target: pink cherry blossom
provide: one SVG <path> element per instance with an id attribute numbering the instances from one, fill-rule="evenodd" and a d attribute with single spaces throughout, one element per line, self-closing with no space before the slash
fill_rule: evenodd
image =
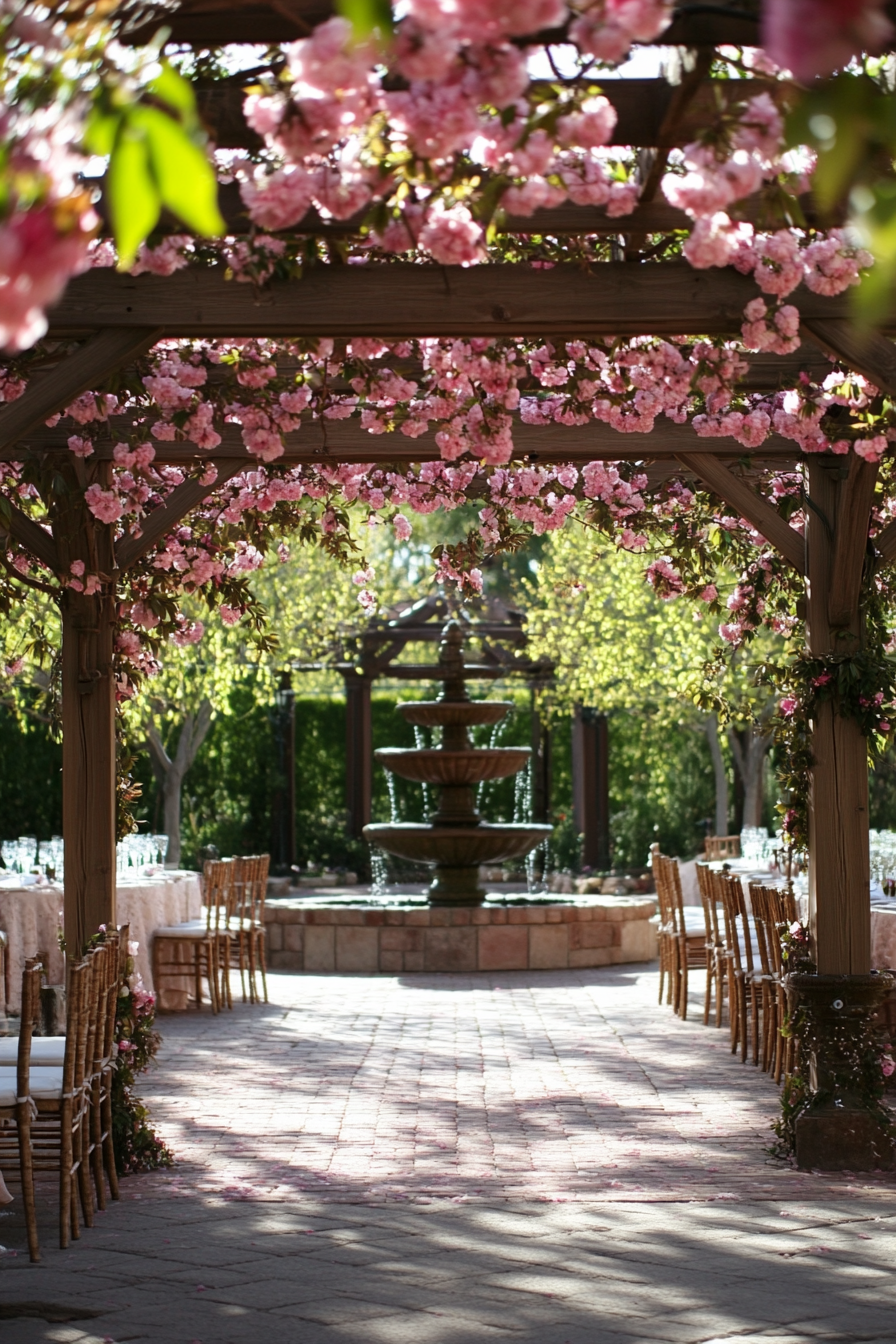
<path id="1" fill-rule="evenodd" d="M 804 81 L 846 65 L 850 58 L 863 52 L 877 55 L 894 35 L 893 26 L 884 12 L 884 0 L 765 0 L 762 11 L 762 44 L 774 62 Z"/>

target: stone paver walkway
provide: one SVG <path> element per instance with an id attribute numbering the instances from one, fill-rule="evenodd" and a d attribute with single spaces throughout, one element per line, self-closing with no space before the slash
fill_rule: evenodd
<path id="1" fill-rule="evenodd" d="M 896 1181 L 892 1175 L 830 1176 L 796 1173 L 766 1155 L 778 1092 L 766 1078 L 729 1055 L 727 1035 L 657 1008 L 655 970 L 622 967 L 600 971 L 461 976 L 349 977 L 271 976 L 271 1005 L 222 1015 L 164 1018 L 162 1062 L 144 1088 L 156 1122 L 179 1156 L 176 1170 L 124 1181 L 123 1196 L 67 1253 L 54 1249 L 52 1208 L 42 1216 L 44 1262 L 28 1265 L 19 1210 L 0 1211 L 0 1338 L 4 1344 L 98 1344 L 126 1340 L 197 1344 L 473 1344 L 494 1339 L 537 1344 L 681 1344 L 896 1340 Z"/>

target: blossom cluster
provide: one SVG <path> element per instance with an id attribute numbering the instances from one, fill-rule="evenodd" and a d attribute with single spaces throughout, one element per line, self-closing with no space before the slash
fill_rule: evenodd
<path id="1" fill-rule="evenodd" d="M 671 9 L 661 0 L 601 0 L 573 14 L 563 0 L 528 0 L 513 6 L 501 0 L 445 6 L 412 0 L 390 41 L 354 42 L 349 21 L 334 16 L 285 50 L 285 66 L 278 81 L 247 94 L 245 116 L 268 150 L 263 164 L 238 166 L 243 199 L 255 224 L 272 231 L 294 227 L 313 206 L 324 219 L 347 220 L 378 204 L 389 209 L 375 231 L 375 242 L 388 253 L 420 249 L 442 264 L 470 265 L 485 258 L 485 229 L 467 201 L 484 172 L 499 184 L 500 205 L 509 213 L 525 217 L 566 200 L 605 207 L 611 216 L 631 213 L 639 194 L 618 159 L 607 154 L 617 117 L 606 97 L 585 87 L 559 97 L 540 91 L 529 75 L 526 37 L 534 49 L 544 45 L 538 33 L 567 25 L 569 38 L 587 66 L 595 60 L 615 65 L 627 55 L 633 41 L 652 41 L 667 24 Z"/>

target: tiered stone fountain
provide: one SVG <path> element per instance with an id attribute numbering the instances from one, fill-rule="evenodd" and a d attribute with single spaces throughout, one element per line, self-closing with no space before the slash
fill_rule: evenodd
<path id="1" fill-rule="evenodd" d="M 443 691 L 436 701 L 407 702 L 398 706 L 405 719 L 416 726 L 442 728 L 442 744 L 435 748 L 411 749 L 387 748 L 375 751 L 376 759 L 389 771 L 407 779 L 433 786 L 439 791 L 439 805 L 428 823 L 375 823 L 364 826 L 365 839 L 394 855 L 434 865 L 436 871 L 428 893 L 431 906 L 468 906 L 481 904 L 487 896 L 479 881 L 479 866 L 523 857 L 551 835 L 551 826 L 525 823 L 491 824 L 482 820 L 475 806 L 474 788 L 481 783 L 515 775 L 525 768 L 531 754 L 529 747 L 473 747 L 468 729 L 475 725 L 495 725 L 513 708 L 509 702 L 470 701 L 465 680 L 476 675 L 476 669 L 464 665 L 462 629 L 454 619 L 446 625 L 441 642 L 437 677 L 443 681 Z"/>
<path id="2" fill-rule="evenodd" d="M 550 826 L 523 823 L 492 824 L 482 820 L 476 810 L 474 788 L 481 782 L 511 777 L 526 767 L 530 752 L 524 747 L 472 747 L 469 736 L 471 726 L 498 724 L 512 705 L 490 701 L 470 701 L 465 683 L 483 671 L 464 662 L 461 627 L 451 620 L 443 632 L 437 673 L 444 685 L 438 700 L 402 704 L 399 711 L 414 725 L 442 729 L 441 745 L 430 749 L 384 749 L 375 754 L 387 771 L 439 789 L 438 805 L 428 823 L 374 823 L 363 828 L 367 840 L 393 854 L 434 866 L 428 901 L 396 891 L 385 895 L 330 891 L 311 898 L 267 900 L 265 910 L 270 967 L 311 972 L 386 974 L 523 970 L 541 971 L 593 967 L 647 960 L 655 955 L 654 898 L 634 896 L 486 894 L 479 882 L 479 867 L 525 856 L 550 834 Z"/>

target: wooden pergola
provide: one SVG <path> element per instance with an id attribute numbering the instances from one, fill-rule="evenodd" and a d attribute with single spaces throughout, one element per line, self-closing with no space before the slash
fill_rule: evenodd
<path id="1" fill-rule="evenodd" d="M 227 281 L 223 268 L 189 268 L 167 278 L 95 270 L 75 279 L 50 315 L 49 341 L 78 342 L 0 414 L 0 452 L 5 460 L 31 461 L 48 480 L 55 472 L 76 487 L 80 463 L 67 451 L 65 431 L 47 428 L 45 420 L 168 337 L 464 337 L 739 336 L 744 305 L 759 293 L 753 281 L 732 270 L 696 271 L 686 264 L 644 258 L 646 236 L 686 226 L 686 218 L 654 198 L 665 153 L 690 139 L 714 99 L 730 93 L 703 76 L 714 44 L 758 42 L 755 18 L 742 5 L 682 5 L 664 41 L 692 46 L 698 57 L 696 70 L 674 89 L 663 81 L 606 80 L 605 89 L 619 111 L 618 142 L 646 149 L 643 201 L 631 217 L 608 219 L 603 209 L 564 206 L 503 225 L 520 233 L 599 234 L 616 238 L 615 261 L 539 269 L 513 264 L 461 268 L 411 264 L 318 265 L 293 282 L 273 282 L 261 290 Z M 793 443 L 774 435 L 752 456 L 731 439 L 698 438 L 689 426 L 664 423 L 654 433 L 622 435 L 604 425 L 532 427 L 514 425 L 515 456 L 532 461 L 638 461 L 654 482 L 675 475 L 700 483 L 753 526 L 805 580 L 809 647 L 817 655 L 861 646 L 860 590 L 864 566 L 896 558 L 896 523 L 881 533 L 869 558 L 869 517 L 878 468 L 854 456 L 816 455 L 802 460 Z M 213 460 L 219 472 L 215 488 L 189 478 L 143 520 L 142 533 L 121 536 L 87 512 L 82 487 L 49 504 L 49 532 L 13 506 L 0 526 L 59 576 L 78 558 L 109 580 L 99 595 L 64 592 L 62 670 L 66 938 L 78 947 L 98 925 L 115 919 L 115 694 L 112 670 L 117 580 L 222 482 L 255 461 L 230 427 L 219 447 L 205 454 L 186 442 L 159 443 L 156 462 L 184 465 Z M 866 743 L 856 723 L 825 705 L 815 721 L 811 808 L 811 916 L 820 972 L 860 974 L 870 970 Z M 790 385 L 800 369 L 822 377 L 832 357 L 896 396 L 896 349 L 884 333 L 862 336 L 850 324 L 848 295 L 828 299 L 801 289 L 794 296 L 803 320 L 803 345 L 792 357 L 753 356 L 744 385 L 754 391 Z M 187 0 L 163 18 L 177 40 L 199 46 L 295 39 L 331 12 L 324 1 L 228 6 L 217 0 Z M 310 421 L 287 439 L 286 464 L 360 462 L 406 465 L 440 457 L 433 437 L 370 436 L 354 421 Z M 805 471 L 812 505 L 803 537 L 756 488 L 757 474 L 769 467 Z M 203 111 L 220 147 L 254 143 L 242 118 L 238 80 L 200 89 Z M 333 226 L 308 217 L 294 232 L 350 232 L 352 223 Z M 246 227 L 230 192 L 223 203 L 235 231 Z M 114 434 L 96 450 L 110 473 Z M 132 33 L 141 41 L 156 25 Z"/>

